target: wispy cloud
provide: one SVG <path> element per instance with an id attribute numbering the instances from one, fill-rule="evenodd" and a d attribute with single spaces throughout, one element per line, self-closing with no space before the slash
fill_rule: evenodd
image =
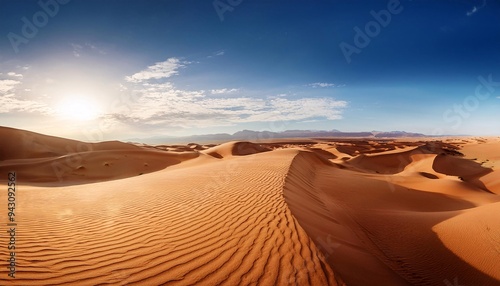
<path id="1" fill-rule="evenodd" d="M 473 6 L 473 8 L 469 11 L 467 11 L 466 15 L 469 16 L 471 16 L 476 13 L 481 9 L 486 6 L 486 0 L 483 0 L 482 4 L 479 6 Z"/>
<path id="2" fill-rule="evenodd" d="M 2 108 L 0 109 L 0 113 L 21 112 L 37 112 L 46 114 L 50 113 L 50 109 L 43 103 L 37 102 L 35 101 L 22 99 L 17 97 L 15 93 L 16 89 L 21 83 L 21 81 L 9 79 L 0 80 L 0 102 L 2 102 Z M 9 71 L 8 75 L 11 73 Z"/>
<path id="3" fill-rule="evenodd" d="M 97 53 L 103 55 L 107 54 L 107 53 L 104 49 L 97 47 L 98 46 L 89 42 L 87 42 L 82 44 L 78 44 L 72 43 L 70 44 L 73 49 L 73 55 L 78 58 L 81 57 L 84 52 L 90 53 L 89 52 Z"/>
<path id="4" fill-rule="evenodd" d="M 224 88 L 220 89 L 213 89 L 210 91 L 212 95 L 213 94 L 225 94 L 234 93 L 239 91 L 239 89 L 234 89 L 236 88 L 231 89 Z"/>
<path id="5" fill-rule="evenodd" d="M 329 98 L 302 98 L 291 100 L 283 98 L 272 99 L 268 104 L 271 108 L 271 113 L 275 113 L 279 114 L 279 120 L 301 120 L 310 119 L 318 117 L 324 118 L 330 120 L 342 119 L 342 110 L 347 107 L 347 102 L 336 100 Z M 271 118 L 268 118 L 264 121 L 275 121 Z M 270 113 L 265 113 L 261 115 L 270 115 Z"/>
<path id="6" fill-rule="evenodd" d="M 20 81 L 8 79 L 3 79 L 5 80 L 0 80 L 0 93 L 6 93 L 12 91 L 17 85 L 21 83 Z"/>
<path id="7" fill-rule="evenodd" d="M 108 53 L 103 49 L 94 44 L 88 42 L 84 44 L 86 45 L 85 46 L 89 48 L 89 49 L 102 55 L 104 55 Z"/>
<path id="8" fill-rule="evenodd" d="M 126 81 L 131 82 L 137 82 L 135 83 L 146 81 L 152 79 L 159 79 L 168 78 L 174 75 L 177 75 L 179 69 L 185 66 L 183 62 L 176 58 L 170 58 L 165 61 L 156 63 L 154 65 L 150 66 L 146 69 L 132 75 L 126 77 Z"/>
<path id="9" fill-rule="evenodd" d="M 73 49 L 73 55 L 78 58 L 81 56 L 81 52 L 83 48 L 83 46 L 76 44 L 71 44 L 71 45 Z"/>
<path id="10" fill-rule="evenodd" d="M 5 95 L 0 95 L 0 99 L 2 102 L 2 109 L 0 109 L 0 113 L 21 112 L 30 112 L 35 113 L 35 112 L 43 114 L 48 114 L 52 113 L 52 110 L 42 103 L 35 101 L 19 99 L 13 94 L 7 94 Z"/>
<path id="11" fill-rule="evenodd" d="M 22 78 L 23 78 L 23 75 L 15 72 L 8 72 L 7 75 L 11 77 Z"/>
<path id="12" fill-rule="evenodd" d="M 203 91 L 178 90 L 173 84 L 168 83 L 149 83 L 136 86 L 134 92 L 140 96 L 128 112 L 116 112 L 107 115 L 107 119 L 114 122 L 135 125 L 158 125 L 187 128 L 194 127 L 223 126 L 241 123 L 282 121 L 305 120 L 319 118 L 334 120 L 342 118 L 342 112 L 347 106 L 347 102 L 335 100 L 330 98 L 305 98 L 291 99 L 271 97 L 265 98 L 238 97 L 234 98 L 216 98 L 210 97 Z"/>
<path id="13" fill-rule="evenodd" d="M 332 83 L 319 82 L 315 82 L 317 83 L 312 83 L 307 85 L 310 86 L 314 88 L 319 88 L 332 87 L 336 85 Z"/>
<path id="14" fill-rule="evenodd" d="M 207 58 L 211 58 L 225 55 L 225 51 L 224 50 L 220 50 L 213 53 L 213 54 L 207 57 Z"/>
<path id="15" fill-rule="evenodd" d="M 186 90 L 177 88 L 169 79 L 174 75 L 178 75 L 180 68 L 187 66 L 188 62 L 182 62 L 176 58 L 170 58 L 163 62 L 156 63 L 139 72 L 125 78 L 123 89 L 135 95 L 135 102 L 123 110 L 114 110 L 103 116 L 106 121 L 116 125 L 145 126 L 163 126 L 187 128 L 222 126 L 234 125 L 241 123 L 315 120 L 319 119 L 334 120 L 342 118 L 342 112 L 347 106 L 347 102 L 328 98 L 306 98 L 283 97 L 287 94 L 280 94 L 280 96 L 250 97 L 238 95 L 239 88 L 225 88 L 206 90 Z M 328 87 L 334 85 L 329 83 L 316 83 L 311 85 L 315 87 Z M 231 97 L 224 96 L 232 93 Z M 215 97 L 210 95 L 221 95 Z"/>

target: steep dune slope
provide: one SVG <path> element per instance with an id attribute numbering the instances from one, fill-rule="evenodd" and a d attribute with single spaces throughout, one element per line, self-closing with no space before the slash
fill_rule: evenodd
<path id="1" fill-rule="evenodd" d="M 299 222 L 326 254 L 332 269 L 343 278 L 347 285 L 439 285 L 446 281 L 457 279 L 465 285 L 498 285 L 500 273 L 495 265 L 498 257 L 494 250 L 488 251 L 488 245 L 497 245 L 500 232 L 500 226 L 491 222 L 493 213 L 500 211 L 498 207 L 499 197 L 460 180 L 442 175 L 431 178 L 421 176 L 420 172 L 430 172 L 435 156 L 411 153 L 408 162 L 399 174 L 387 175 L 368 173 L 328 166 L 316 158 L 317 154 L 303 152 L 294 159 L 286 180 L 284 193 L 287 203 Z M 461 224 L 452 222 L 469 212 L 474 219 L 463 218 L 464 231 L 469 228 L 465 225 L 483 217 L 488 221 L 481 232 L 470 232 L 470 240 L 463 240 L 456 236 L 460 232 L 453 227 Z M 386 166 L 390 168 L 395 165 L 389 161 L 386 165 L 377 165 L 377 169 Z M 419 186 L 426 190 L 419 190 L 413 186 Z M 478 211 L 487 207 L 489 211 Z M 359 275 L 361 270 L 367 275 Z M 459 186 L 457 192 L 452 188 Z"/>

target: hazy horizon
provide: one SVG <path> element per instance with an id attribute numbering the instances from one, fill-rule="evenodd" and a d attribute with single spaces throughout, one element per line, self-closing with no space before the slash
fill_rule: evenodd
<path id="1" fill-rule="evenodd" d="M 341 137 L 329 136 L 324 136 L 324 138 L 335 138 L 339 139 L 346 138 L 370 138 L 362 136 L 345 136 L 349 133 L 373 133 L 372 135 L 383 133 L 391 134 L 392 133 L 407 133 L 410 137 L 400 136 L 396 135 L 392 137 L 390 136 L 378 137 L 378 139 L 391 138 L 429 138 L 433 137 L 438 138 L 464 138 L 468 137 L 475 138 L 489 138 L 500 137 L 497 135 L 482 135 L 460 134 L 445 134 L 433 135 L 401 130 L 379 130 L 349 131 L 333 129 L 331 130 L 313 129 L 303 130 L 284 130 L 280 131 L 262 130 L 253 130 L 245 129 L 234 132 L 204 133 L 185 135 L 153 134 L 146 135 L 142 137 L 127 137 L 124 135 L 119 138 L 106 138 L 104 139 L 97 137 L 103 135 L 98 133 L 83 133 L 86 138 L 82 138 L 67 136 L 61 136 L 56 134 L 42 133 L 28 129 L 20 129 L 8 126 L 0 126 L 1 127 L 13 128 L 17 130 L 33 132 L 44 135 L 73 140 L 79 140 L 85 142 L 117 141 L 150 144 L 177 143 L 181 144 L 194 143 L 220 143 L 229 140 L 240 140 L 256 142 L 276 139 L 275 140 L 299 138 L 321 138 L 315 135 L 308 137 L 305 132 L 335 132 L 344 133 Z M 265 132 L 269 132 L 277 134 L 283 135 L 287 132 L 291 132 L 300 133 L 295 136 L 285 137 L 280 136 L 276 137 L 269 137 Z M 238 133 L 254 132 L 257 133 L 256 137 L 248 137 L 248 134 L 239 134 Z M 199 140 L 191 143 L 192 139 Z M 227 135 L 229 138 L 223 137 Z"/>
<path id="2" fill-rule="evenodd" d="M 159 135 L 178 136 L 237 132 L 244 129 L 257 131 L 312 130 L 339 130 L 347 132 L 396 130 L 434 135 L 464 135 L 489 136 L 500 135 L 500 75 L 497 63 L 500 58 L 500 24 L 497 20 L 500 10 L 500 2 L 485 1 L 425 3 L 418 1 L 389 1 L 373 2 L 321 1 L 317 3 L 253 1 L 215 1 L 203 3 L 191 1 L 113 1 L 44 0 L 40 1 L 2 1 L 0 56 L 0 98 L 4 104 L 0 116 L 0 125 L 79 140 L 101 140 L 154 137 Z"/>

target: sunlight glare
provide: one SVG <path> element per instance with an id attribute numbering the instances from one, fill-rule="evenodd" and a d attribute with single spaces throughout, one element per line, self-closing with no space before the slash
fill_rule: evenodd
<path id="1" fill-rule="evenodd" d="M 99 110 L 97 104 L 85 98 L 79 98 L 71 97 L 65 99 L 59 103 L 56 109 L 57 115 L 64 119 L 80 121 L 86 121 L 96 119 L 99 115 Z"/>

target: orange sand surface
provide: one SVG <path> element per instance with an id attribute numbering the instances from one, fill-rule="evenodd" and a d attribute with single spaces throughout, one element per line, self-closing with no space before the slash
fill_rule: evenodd
<path id="1" fill-rule="evenodd" d="M 428 138 L 420 140 L 321 139 L 267 142 L 263 143 L 231 142 L 218 145 L 167 145 L 151 146 L 119 142 L 85 143 L 0 126 L 0 184 L 4 186 L 0 196 L 0 232 L 0 285 L 500 285 L 500 138 Z M 16 172 L 16 250 L 16 279 L 8 276 L 7 178 L 9 172 Z"/>

